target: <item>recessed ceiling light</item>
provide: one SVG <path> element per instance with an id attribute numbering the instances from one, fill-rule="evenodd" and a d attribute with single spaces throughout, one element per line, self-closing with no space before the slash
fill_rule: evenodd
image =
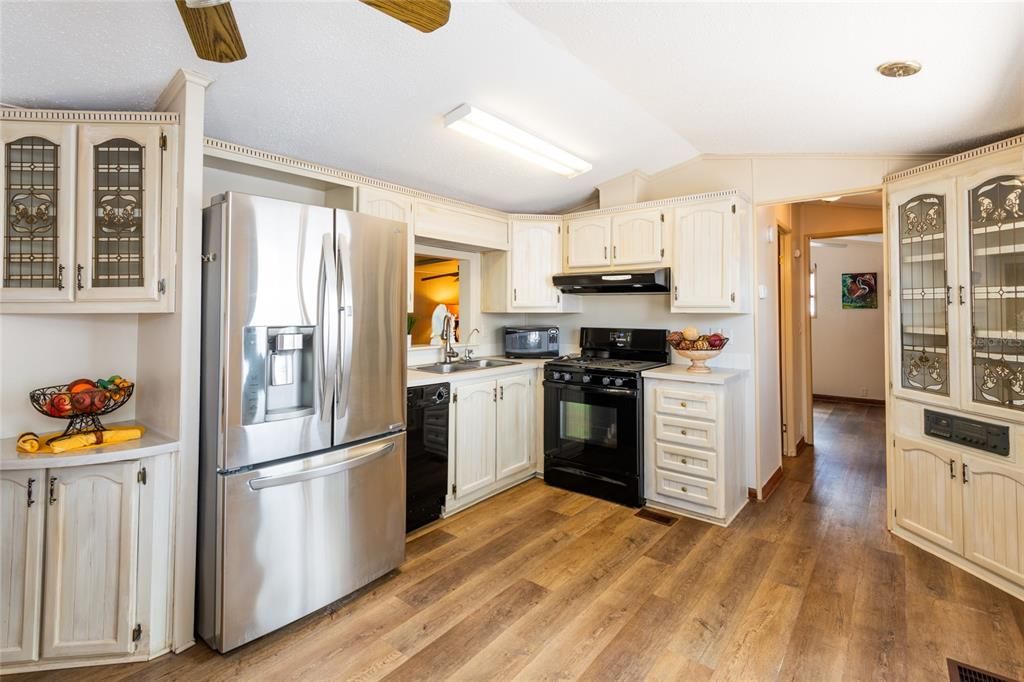
<path id="1" fill-rule="evenodd" d="M 574 177 L 593 169 L 591 164 L 484 111 L 466 104 L 462 105 L 445 115 L 445 126 L 508 152 L 521 158 L 568 177 Z"/>
<path id="2" fill-rule="evenodd" d="M 877 71 L 884 76 L 892 78 L 899 78 L 911 76 L 919 72 L 922 67 L 918 62 L 910 61 L 894 61 L 884 63 L 878 66 Z"/>
<path id="3" fill-rule="evenodd" d="M 821 199 L 822 201 L 831 203 L 840 200 L 842 197 L 842 195 L 836 195 L 838 196 L 826 197 L 825 197 Z"/>

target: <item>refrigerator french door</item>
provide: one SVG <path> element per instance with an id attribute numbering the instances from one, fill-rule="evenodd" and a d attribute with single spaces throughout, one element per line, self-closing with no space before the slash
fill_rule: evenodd
<path id="1" fill-rule="evenodd" d="M 218 196 L 203 214 L 203 291 L 198 630 L 204 641 L 225 652 L 341 598 L 399 565 L 404 558 L 405 469 L 405 404 L 406 224 L 343 211 L 235 193 Z"/>

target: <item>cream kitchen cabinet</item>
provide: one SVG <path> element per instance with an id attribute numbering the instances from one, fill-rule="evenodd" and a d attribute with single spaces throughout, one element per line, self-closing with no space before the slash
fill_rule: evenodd
<path id="1" fill-rule="evenodd" d="M 743 247 L 740 227 L 746 215 L 745 204 L 736 197 L 712 202 L 689 204 L 676 207 L 673 225 L 672 287 L 671 312 L 702 313 L 740 313 L 745 311 L 745 278 L 743 274 Z"/>
<path id="2" fill-rule="evenodd" d="M 42 571 L 45 470 L 0 471 L 0 588 L 5 599 L 0 613 L 0 663 L 9 664 L 35 660 L 38 656 L 38 642 Z"/>
<path id="3" fill-rule="evenodd" d="M 590 268 L 598 269 L 612 265 L 612 217 L 607 215 L 569 219 L 566 224 L 567 240 L 567 267 L 571 269 Z"/>
<path id="4" fill-rule="evenodd" d="M 642 265 L 655 266 L 662 263 L 665 253 L 663 242 L 663 234 L 666 217 L 664 211 L 655 209 L 612 215 L 612 262 L 613 266 Z"/>
<path id="5" fill-rule="evenodd" d="M 453 450 L 449 456 L 454 459 L 454 474 L 450 496 L 446 505 L 446 514 L 456 511 L 532 476 L 535 470 L 535 368 L 503 376 L 496 379 L 458 383 L 453 385 Z"/>
<path id="6" fill-rule="evenodd" d="M 361 185 L 358 190 L 357 199 L 357 212 L 406 223 L 407 229 L 407 312 L 412 313 L 414 308 L 415 233 L 413 223 L 413 201 L 411 197 L 381 189 Z"/>
<path id="7" fill-rule="evenodd" d="M 563 295 L 553 284 L 553 278 L 562 269 L 562 227 L 560 221 L 548 219 L 513 218 L 510 223 L 510 251 L 491 251 L 484 254 L 482 259 L 483 279 L 483 312 L 578 312 L 582 309 L 579 297 Z"/>
<path id="8" fill-rule="evenodd" d="M 423 199 L 417 199 L 414 203 L 414 215 L 415 233 L 417 238 L 441 243 L 441 245 L 455 245 L 483 250 L 505 250 L 509 249 L 508 222 L 506 217 L 476 212 L 464 208 L 445 205 Z"/>
<path id="9" fill-rule="evenodd" d="M 899 525 L 943 548 L 960 554 L 963 546 L 963 528 L 960 479 L 962 461 L 958 451 L 931 443 L 896 437 L 893 453 L 895 518 Z"/>
<path id="10" fill-rule="evenodd" d="M 135 626 L 135 598 L 139 504 L 139 461 L 130 461 L 48 471 L 47 487 L 47 522 L 45 548 L 43 631 L 41 653 L 46 658 L 130 653 L 133 649 L 133 630 Z"/>
<path id="11" fill-rule="evenodd" d="M 997 574 L 1018 585 L 1024 586 L 1024 472 L 1019 468 L 997 463 L 986 457 L 963 454 L 961 472 L 963 499 L 963 554 L 969 561 Z"/>
<path id="12" fill-rule="evenodd" d="M 0 161 L 7 170 L 4 177 L 5 208 L 0 311 L 21 313 L 96 312 L 169 312 L 173 310 L 176 220 L 174 205 L 176 174 L 175 146 L 176 126 L 151 123 L 59 123 L 2 120 L 0 136 Z"/>

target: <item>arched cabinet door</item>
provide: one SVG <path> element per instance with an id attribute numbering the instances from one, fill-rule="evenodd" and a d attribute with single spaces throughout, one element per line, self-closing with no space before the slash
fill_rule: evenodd
<path id="1" fill-rule="evenodd" d="M 611 216 L 595 216 L 591 217 L 569 220 L 567 224 L 567 262 L 568 268 L 600 268 L 611 264 Z"/>
<path id="2" fill-rule="evenodd" d="M 3 254 L 0 263 L 0 302 L 70 302 L 75 298 L 73 290 L 75 205 L 76 125 L 55 123 L 26 123 L 5 121 L 0 128 L 0 167 L 3 173 L 4 208 L 3 231 Z"/>
<path id="3" fill-rule="evenodd" d="M 163 169 L 162 130 L 158 125 L 82 125 L 78 137 L 79 164 L 77 260 L 73 277 L 76 299 L 82 301 L 157 301 L 166 291 L 169 274 L 161 273 L 162 186 Z"/>
<path id="4" fill-rule="evenodd" d="M 413 200 L 409 197 L 397 193 L 366 186 L 361 186 L 358 190 L 358 212 L 382 218 L 403 222 L 407 224 L 407 312 L 412 313 L 414 309 L 414 283 L 415 241 L 413 221 Z"/>
<path id="5" fill-rule="evenodd" d="M 0 614 L 0 664 L 34 661 L 38 658 L 38 633 L 40 613 L 42 578 L 43 530 L 45 499 L 43 494 L 45 470 L 26 470 L 0 471 L 0 594 L 4 594 L 4 602 Z"/>
<path id="6" fill-rule="evenodd" d="M 929 443 L 897 437 L 893 451 L 895 489 L 894 495 L 897 524 L 916 535 L 955 553 L 961 553 L 963 546 L 963 517 L 961 483 L 962 458 L 957 451 Z"/>
<path id="7" fill-rule="evenodd" d="M 992 571 L 1020 585 L 1024 585 L 1024 470 L 990 461 L 984 457 L 965 455 L 963 461 L 964 553 L 967 559 Z"/>
<path id="8" fill-rule="evenodd" d="M 661 263 L 664 255 L 663 242 L 664 213 L 659 209 L 614 216 L 612 220 L 612 257 L 614 265 L 656 265 Z"/>

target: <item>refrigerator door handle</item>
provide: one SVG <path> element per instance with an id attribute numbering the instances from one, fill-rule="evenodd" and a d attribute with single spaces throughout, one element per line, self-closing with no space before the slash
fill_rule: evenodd
<path id="1" fill-rule="evenodd" d="M 347 244 L 339 243 L 337 259 L 340 271 L 338 277 L 338 282 L 341 300 L 341 305 L 338 309 L 341 318 L 339 328 L 344 333 L 340 344 L 342 357 L 340 365 L 336 365 L 339 387 L 336 418 L 347 414 L 350 389 L 350 382 L 347 376 L 352 361 L 353 321 L 353 313 L 352 288 L 347 279 L 348 274 L 352 272 L 349 261 L 350 251 Z"/>
<path id="2" fill-rule="evenodd" d="M 323 236 L 321 259 L 321 274 L 318 293 L 318 323 L 320 331 L 320 339 L 317 351 L 317 366 L 320 384 L 320 419 L 328 422 L 331 418 L 331 407 L 334 399 L 335 377 L 337 370 L 337 302 L 338 280 L 332 236 L 328 234 Z"/>
<path id="3" fill-rule="evenodd" d="M 370 452 L 355 458 L 320 467 L 287 474 L 280 474 L 252 479 L 248 483 L 249 488 L 254 491 L 281 486 L 327 476 L 358 467 L 389 453 L 394 449 L 396 443 L 390 442 L 375 449 Z"/>

